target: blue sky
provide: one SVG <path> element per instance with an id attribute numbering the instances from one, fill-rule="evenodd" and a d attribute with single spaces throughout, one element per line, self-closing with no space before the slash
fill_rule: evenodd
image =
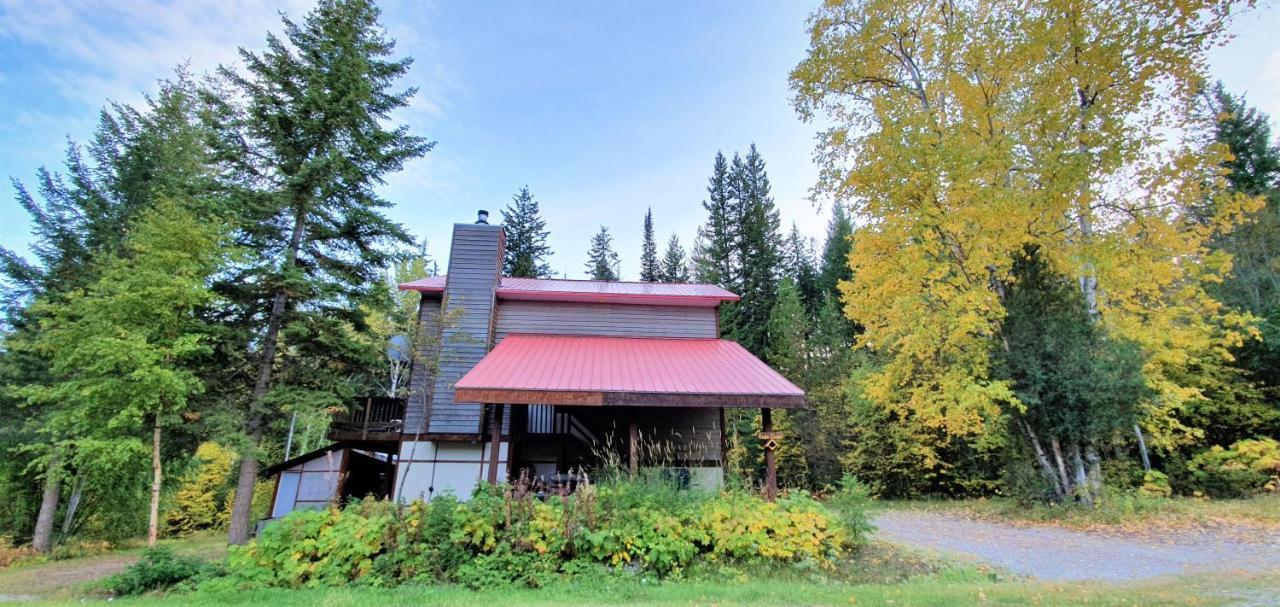
<path id="1" fill-rule="evenodd" d="M 435 150 L 391 178 L 382 193 L 396 204 L 391 216 L 428 241 L 430 252 L 444 267 L 451 223 L 472 220 L 476 209 L 487 208 L 497 217 L 518 187 L 527 184 L 540 202 L 551 234 L 554 271 L 581 278 L 589 236 L 603 224 L 612 227 L 625 278 L 636 279 L 644 208 L 652 206 L 661 242 L 675 231 L 687 247 L 704 216 L 700 204 L 715 151 L 743 151 L 754 141 L 766 160 L 785 226 L 794 221 L 806 235 L 821 236 L 827 218 L 806 197 L 817 174 L 810 161 L 815 127 L 800 122 L 790 107 L 786 75 L 806 51 L 805 19 L 816 2 L 452 2 L 383 2 L 383 22 L 415 64 L 405 84 L 419 87 L 419 97 L 397 118 L 438 143 Z M 147 0 L 39 2 L 0 0 L 0 174 L 30 183 L 38 166 L 58 167 L 66 139 L 87 140 L 105 99 L 135 103 L 177 64 L 186 60 L 197 73 L 234 60 L 236 46 L 259 49 L 268 30 L 280 31 L 277 9 L 300 18 L 310 1 L 196 0 L 177 3 Z M 1212 74 L 1276 118 L 1280 111 L 1280 6 L 1266 2 L 1234 26 L 1235 40 L 1211 55 Z M 21 250 L 29 244 L 28 224 L 7 182 L 0 186 L 0 244 Z"/>

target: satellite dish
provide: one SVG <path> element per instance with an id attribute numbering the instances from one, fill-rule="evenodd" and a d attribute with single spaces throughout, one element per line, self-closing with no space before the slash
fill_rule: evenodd
<path id="1" fill-rule="evenodd" d="M 411 350 L 409 340 L 405 335 L 394 335 L 389 340 L 390 344 L 387 353 L 388 358 L 395 361 L 407 362 L 411 357 Z"/>

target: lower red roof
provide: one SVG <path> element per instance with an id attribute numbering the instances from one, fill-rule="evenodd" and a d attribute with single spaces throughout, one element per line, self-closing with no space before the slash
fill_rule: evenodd
<path id="1" fill-rule="evenodd" d="M 804 406 L 804 392 L 732 340 L 712 339 L 647 338 L 518 334 L 508 336 L 455 384 L 457 401 L 523 404 L 736 407 L 766 407 L 791 408 Z"/>

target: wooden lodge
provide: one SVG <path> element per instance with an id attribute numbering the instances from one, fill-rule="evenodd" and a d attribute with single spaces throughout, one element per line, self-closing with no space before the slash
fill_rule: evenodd
<path id="1" fill-rule="evenodd" d="M 271 516 L 278 517 L 295 508 L 318 507 L 349 496 L 377 495 L 405 500 L 433 497 L 448 492 L 465 499 L 478 482 L 499 482 L 520 477 L 550 484 L 566 482 L 608 460 L 631 471 L 657 469 L 694 487 L 716 487 L 722 483 L 725 443 L 723 428 L 725 408 L 761 408 L 767 469 L 766 493 L 777 490 L 773 451 L 779 438 L 771 426 L 770 409 L 804 407 L 804 393 L 735 342 L 719 338 L 719 306 L 740 297 L 714 285 L 514 278 L 501 276 L 505 247 L 503 227 L 482 221 L 454 225 L 448 273 L 399 285 L 422 294 L 407 399 L 368 398 L 334 420 L 329 435 L 334 444 L 265 469 L 263 474 L 277 478 Z"/>

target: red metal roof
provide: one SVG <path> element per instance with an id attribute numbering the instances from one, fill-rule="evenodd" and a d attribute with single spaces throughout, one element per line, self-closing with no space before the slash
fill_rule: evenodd
<path id="1" fill-rule="evenodd" d="M 526 404 L 745 407 L 803 407 L 805 393 L 734 341 L 716 339 L 615 337 L 515 334 L 508 336 L 455 384 L 457 402 L 522 403 Z"/>
<path id="2" fill-rule="evenodd" d="M 740 296 L 714 285 L 702 284 L 676 284 L 637 282 L 549 279 L 503 277 L 496 293 L 499 299 L 612 303 L 622 303 L 713 307 L 724 301 L 738 301 Z M 435 276 L 400 284 L 400 290 L 415 290 L 426 293 L 444 293 L 446 276 Z"/>

